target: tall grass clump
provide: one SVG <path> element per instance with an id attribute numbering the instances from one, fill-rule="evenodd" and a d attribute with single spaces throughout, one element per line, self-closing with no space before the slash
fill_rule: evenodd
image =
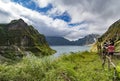
<path id="1" fill-rule="evenodd" d="M 41 59 L 34 56 L 29 56 L 31 57 L 24 57 L 22 61 L 16 64 L 10 65 L 4 64 L 0 65 L 0 80 L 5 81 L 13 80 L 16 81 L 34 81 L 34 80 L 38 81 L 43 79 L 44 77 L 45 79 L 45 74 L 47 71 L 48 70 L 51 68 L 52 68 L 51 61 L 49 58 L 46 58 L 42 59 L 41 57 Z"/>
<path id="2" fill-rule="evenodd" d="M 34 56 L 28 56 L 23 58 L 20 62 L 12 64 L 9 64 L 5 63 L 0 65 L 0 81 L 112 81 L 113 75 L 113 71 L 111 70 L 109 71 L 106 66 L 104 70 L 101 65 L 102 64 L 101 60 L 97 54 L 88 52 L 82 52 L 84 53 L 77 52 L 79 53 L 72 53 L 68 55 L 66 55 L 66 54 L 55 59 L 50 57 L 38 58 Z"/>

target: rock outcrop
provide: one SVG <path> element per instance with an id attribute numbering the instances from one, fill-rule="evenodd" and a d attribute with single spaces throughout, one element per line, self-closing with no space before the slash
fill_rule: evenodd
<path id="1" fill-rule="evenodd" d="M 37 56 L 51 55 L 54 51 L 50 48 L 45 39 L 44 35 L 40 34 L 36 29 L 35 30 L 33 26 L 29 26 L 28 24 L 23 21 L 25 20 L 20 19 L 18 20 L 14 20 L 7 24 L 0 24 L 0 53 L 1 55 L 6 57 L 9 58 L 13 58 L 20 57 L 24 56 L 26 52 L 30 52 Z"/>

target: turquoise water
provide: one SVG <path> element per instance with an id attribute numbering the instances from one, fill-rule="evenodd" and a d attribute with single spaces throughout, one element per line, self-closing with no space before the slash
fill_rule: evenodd
<path id="1" fill-rule="evenodd" d="M 51 48 L 57 51 L 54 55 L 55 56 L 59 56 L 63 54 L 64 53 L 77 52 L 89 51 L 90 47 L 91 46 L 51 46 Z"/>

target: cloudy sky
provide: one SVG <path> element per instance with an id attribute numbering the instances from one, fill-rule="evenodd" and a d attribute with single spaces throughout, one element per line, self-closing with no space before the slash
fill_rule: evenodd
<path id="1" fill-rule="evenodd" d="M 71 40 L 75 40 L 89 34 L 93 33 L 102 34 L 107 30 L 110 25 L 119 19 L 120 19 L 120 0 L 0 0 L 0 23 L 9 23 L 11 20 L 16 19 L 22 18 L 23 20 L 29 24 L 34 26 L 39 32 L 47 36 L 61 36 Z"/>

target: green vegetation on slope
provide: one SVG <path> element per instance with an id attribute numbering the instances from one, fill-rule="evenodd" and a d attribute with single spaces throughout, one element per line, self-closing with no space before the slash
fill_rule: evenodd
<path id="1" fill-rule="evenodd" d="M 120 52 L 120 41 L 117 41 L 115 44 L 116 49 L 115 50 L 119 52 Z"/>
<path id="2" fill-rule="evenodd" d="M 116 41 L 118 41 L 120 38 L 120 29 L 119 31 L 120 27 L 120 20 L 117 21 L 111 25 L 107 31 L 101 36 L 102 41 L 103 41 L 107 40 L 112 39 Z"/>
<path id="3" fill-rule="evenodd" d="M 73 53 L 70 55 L 64 55 L 58 58 L 54 58 L 56 59 L 46 57 L 42 58 L 38 58 L 34 56 L 26 57 L 24 57 L 22 61 L 18 63 L 12 64 L 1 64 L 0 67 L 0 81 L 112 81 L 113 75 L 113 70 L 108 71 L 107 67 L 104 68 L 106 69 L 102 69 L 102 65 L 101 67 L 102 62 L 100 58 L 97 54 L 88 52 L 84 52 L 82 53 Z M 118 66 L 118 70 L 120 69 Z"/>
<path id="4" fill-rule="evenodd" d="M 0 24 L 0 54 L 5 57 L 11 59 L 17 59 L 17 57 L 20 57 L 26 55 L 26 52 L 31 52 L 37 56 L 41 56 L 50 55 L 54 53 L 55 53 L 55 51 L 51 49 L 45 39 L 44 35 L 40 34 L 35 28 L 34 30 L 34 27 L 29 25 L 26 23 L 21 19 L 17 20 L 14 20 L 7 24 Z M 16 52 L 17 50 L 17 54 Z"/>
<path id="5" fill-rule="evenodd" d="M 115 43 L 115 45 L 116 51 L 120 51 L 119 47 L 120 48 L 119 42 L 120 40 L 120 20 L 119 20 L 117 21 L 111 25 L 108 29 L 99 39 L 101 39 L 101 45 L 103 45 L 103 44 L 106 40 L 109 41 L 107 40 L 112 39 Z M 91 51 L 97 51 L 97 45 L 99 44 L 98 40 L 93 46 L 91 49 Z"/>

